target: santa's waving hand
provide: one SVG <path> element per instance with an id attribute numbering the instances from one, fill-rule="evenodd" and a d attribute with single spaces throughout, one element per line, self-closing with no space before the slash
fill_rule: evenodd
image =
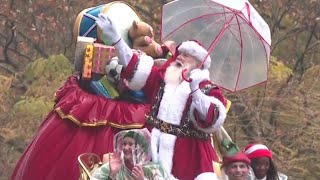
<path id="1" fill-rule="evenodd" d="M 105 14 L 99 14 L 96 23 L 102 30 L 103 34 L 102 35 L 102 39 L 105 43 L 110 41 L 111 41 L 113 46 L 115 46 L 116 49 L 118 53 L 118 57 L 121 65 L 123 65 L 125 67 L 127 66 L 129 62 L 133 55 L 133 53 L 131 49 L 130 48 L 121 37 L 120 34 L 117 29 L 116 25 L 110 17 Z"/>

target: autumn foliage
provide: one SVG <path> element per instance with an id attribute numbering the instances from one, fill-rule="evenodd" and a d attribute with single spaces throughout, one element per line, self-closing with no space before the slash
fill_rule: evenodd
<path id="1" fill-rule="evenodd" d="M 288 175 L 290 179 L 298 179 L 317 180 L 320 176 L 320 138 L 319 134 L 320 128 L 320 24 L 320 1 L 314 0 L 295 1 L 289 0 L 250 0 L 270 26 L 272 37 L 272 57 L 270 61 L 269 76 L 268 83 L 236 93 L 225 92 L 232 105 L 224 126 L 230 135 L 239 147 L 243 147 L 250 141 L 262 141 L 273 151 L 275 160 L 279 170 Z M 0 3 L 0 144 L 0 179 L 8 179 L 20 156 L 44 118 L 54 104 L 54 93 L 73 72 L 74 50 L 74 40 L 72 35 L 73 23 L 78 13 L 83 9 L 106 3 L 111 1 L 93 0 L 77 0 L 19 1 L 10 0 Z M 156 41 L 160 42 L 159 38 L 160 30 L 161 6 L 169 1 L 163 0 L 124 0 L 129 4 L 139 13 L 143 20 L 151 24 L 155 31 Z"/>

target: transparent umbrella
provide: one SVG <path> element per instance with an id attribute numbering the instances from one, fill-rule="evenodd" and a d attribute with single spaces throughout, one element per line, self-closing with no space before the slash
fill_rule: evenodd
<path id="1" fill-rule="evenodd" d="M 248 88 L 263 82 L 267 81 L 267 73 L 269 62 L 271 39 L 270 30 L 268 25 L 249 2 L 245 0 L 176 0 L 164 5 L 162 9 L 161 42 L 174 41 L 177 45 L 187 40 L 195 40 L 202 44 L 208 51 L 208 56 L 212 58 L 210 69 L 210 78 L 218 85 L 233 92 Z"/>

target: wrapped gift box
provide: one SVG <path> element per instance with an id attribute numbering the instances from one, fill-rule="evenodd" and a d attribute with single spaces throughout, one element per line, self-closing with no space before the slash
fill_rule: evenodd
<path id="1" fill-rule="evenodd" d="M 93 46 L 93 66 L 92 71 L 93 73 L 102 74 L 106 74 L 105 69 L 105 67 L 110 60 L 117 55 L 115 48 L 113 46 L 109 46 L 98 43 L 94 43 Z"/>
<path id="2" fill-rule="evenodd" d="M 114 84 L 113 84 L 108 80 L 106 76 L 103 76 L 99 81 L 103 86 L 106 90 L 112 99 L 114 99 L 118 97 L 119 97 L 119 93 L 118 92 L 114 86 Z"/>
<path id="3" fill-rule="evenodd" d="M 90 44 L 86 46 L 84 61 L 83 69 L 82 74 L 82 78 L 86 80 L 90 80 L 92 76 L 92 65 L 93 45 Z"/>
<path id="4" fill-rule="evenodd" d="M 100 81 L 91 81 L 90 84 L 90 86 L 94 93 L 100 96 L 102 96 L 109 99 L 112 98 L 109 94 L 107 90 L 104 87 Z"/>
<path id="5" fill-rule="evenodd" d="M 75 70 L 81 72 L 83 70 L 83 66 L 84 62 L 86 49 L 87 45 L 93 45 L 95 39 L 90 37 L 86 37 L 78 36 L 77 39 L 77 41 L 75 49 L 75 58 L 74 62 Z"/>

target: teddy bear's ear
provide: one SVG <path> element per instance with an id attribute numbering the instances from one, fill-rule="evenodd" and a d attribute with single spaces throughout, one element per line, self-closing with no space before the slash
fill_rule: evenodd
<path id="1" fill-rule="evenodd" d="M 132 27 L 136 29 L 138 28 L 138 21 L 134 20 L 132 24 Z"/>
<path id="2" fill-rule="evenodd" d="M 150 34 L 153 39 L 154 36 L 154 32 L 152 27 L 150 25 L 149 30 Z"/>

